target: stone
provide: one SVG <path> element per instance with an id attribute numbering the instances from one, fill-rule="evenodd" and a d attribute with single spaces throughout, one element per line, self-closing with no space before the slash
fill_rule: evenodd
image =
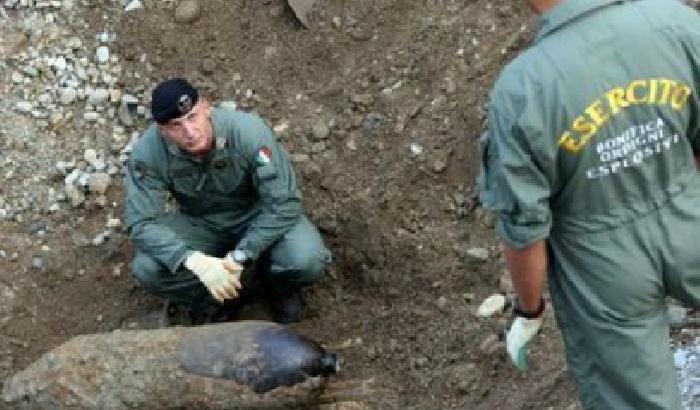
<path id="1" fill-rule="evenodd" d="M 504 311 L 506 303 L 506 299 L 504 295 L 500 294 L 494 294 L 485 299 L 482 303 L 478 308 L 476 315 L 478 317 L 489 317 Z"/>
<path id="2" fill-rule="evenodd" d="M 100 107 L 106 105 L 110 96 L 109 94 L 109 90 L 102 88 L 98 88 L 89 93 L 87 97 L 87 102 L 92 105 L 96 107 Z"/>
<path id="3" fill-rule="evenodd" d="M 59 93 L 59 100 L 62 105 L 69 105 L 76 101 L 78 94 L 77 89 L 70 87 L 63 87 L 65 88 L 60 88 Z"/>
<path id="4" fill-rule="evenodd" d="M 106 46 L 98 46 L 96 50 L 96 61 L 101 64 L 107 63 L 109 61 L 110 57 L 110 52 L 108 47 Z"/>
<path id="5" fill-rule="evenodd" d="M 132 0 L 132 1 L 128 3 L 125 7 L 124 12 L 128 12 L 136 10 L 143 9 L 144 7 L 143 3 L 139 0 Z"/>
<path id="6" fill-rule="evenodd" d="M 486 248 L 474 247 L 469 249 L 468 249 L 466 253 L 468 258 L 472 261 L 480 262 L 484 262 L 488 260 L 489 256 L 489 252 Z"/>
<path id="7" fill-rule="evenodd" d="M 29 113 L 31 112 L 33 108 L 33 104 L 31 102 L 27 101 L 20 101 L 15 104 L 15 109 L 17 112 L 24 113 Z"/>
<path id="8" fill-rule="evenodd" d="M 186 24 L 192 23 L 197 20 L 201 17 L 201 8 L 199 2 L 195 0 L 185 0 L 179 4 L 175 11 L 175 20 L 177 23 Z"/>
<path id="9" fill-rule="evenodd" d="M 106 193 L 111 181 L 110 174 L 97 172 L 90 175 L 88 184 L 88 188 L 91 193 L 96 193 L 101 195 Z"/>
<path id="10" fill-rule="evenodd" d="M 329 132 L 328 126 L 327 125 L 325 121 L 321 120 L 320 120 L 313 125 L 312 133 L 313 137 L 316 141 L 320 141 L 325 139 L 328 138 Z"/>

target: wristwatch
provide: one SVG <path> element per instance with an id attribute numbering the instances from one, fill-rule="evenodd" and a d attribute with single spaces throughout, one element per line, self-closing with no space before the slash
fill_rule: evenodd
<path id="1" fill-rule="evenodd" d="M 238 249 L 235 250 L 229 253 L 229 256 L 233 261 L 242 266 L 245 266 L 249 260 L 249 258 L 246 252 L 242 250 Z"/>

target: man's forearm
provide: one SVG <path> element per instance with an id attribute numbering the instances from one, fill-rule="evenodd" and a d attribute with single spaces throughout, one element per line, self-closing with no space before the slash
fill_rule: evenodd
<path id="1" fill-rule="evenodd" d="M 543 286 L 545 277 L 547 270 L 547 249 L 545 240 L 541 240 L 523 249 L 514 249 L 502 241 L 502 247 L 506 264 L 511 274 L 512 281 L 517 294 L 521 309 L 530 312 L 538 311 L 543 292 Z"/>

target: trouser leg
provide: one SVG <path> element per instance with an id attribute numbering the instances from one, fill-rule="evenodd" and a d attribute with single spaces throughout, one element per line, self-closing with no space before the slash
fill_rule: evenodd
<path id="1" fill-rule="evenodd" d="M 681 410 L 680 397 L 668 336 L 668 323 L 664 302 L 663 265 L 656 250 L 660 239 L 654 229 L 658 222 L 649 216 L 637 223 L 610 231 L 573 237 L 560 237 L 550 240 L 553 254 L 550 279 L 551 294 L 556 316 L 563 335 L 570 369 L 577 382 L 582 405 L 587 410 Z"/>
<path id="2" fill-rule="evenodd" d="M 668 294 L 689 307 L 700 308 L 700 206 L 700 188 L 690 188 L 683 194 L 678 196 L 675 201 L 660 212 L 661 223 L 659 225 L 660 235 L 663 240 L 660 241 L 665 273 L 664 280 Z"/>
<path id="3" fill-rule="evenodd" d="M 278 241 L 269 248 L 263 255 L 261 259 L 262 267 L 259 273 L 266 287 L 274 289 L 298 288 L 312 284 L 322 278 L 326 267 L 331 260 L 331 253 L 324 245 L 321 237 L 318 231 L 306 217 L 302 216 L 297 224 L 293 227 Z"/>
<path id="4" fill-rule="evenodd" d="M 218 304 L 211 296 L 206 288 L 192 272 L 183 267 L 174 272 L 170 272 L 167 267 L 144 253 L 138 251 L 132 263 L 132 274 L 135 280 L 149 292 L 174 303 L 189 305 L 196 309 L 203 309 Z M 179 214 L 165 216 L 162 222 L 175 231 L 188 245 L 192 250 L 198 250 L 211 255 L 222 255 L 226 248 L 226 242 L 220 238 L 220 235 L 192 218 Z"/>

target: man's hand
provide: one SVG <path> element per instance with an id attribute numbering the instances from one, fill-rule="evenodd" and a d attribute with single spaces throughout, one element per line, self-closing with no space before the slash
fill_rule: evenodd
<path id="1" fill-rule="evenodd" d="M 516 308 L 515 313 L 516 317 L 506 335 L 506 346 L 508 354 L 515 365 L 519 370 L 525 372 L 528 368 L 528 359 L 529 355 L 528 346 L 531 340 L 537 333 L 541 327 L 544 308 L 544 300 L 541 300 L 540 308 L 535 312 L 529 313 L 523 312 Z"/>
<path id="2" fill-rule="evenodd" d="M 226 265 L 223 259 L 209 256 L 202 253 L 203 252 L 196 251 L 186 259 L 184 263 L 185 267 L 193 272 L 205 286 L 214 298 L 221 303 L 228 299 L 232 299 L 238 296 L 237 289 L 241 289 L 240 280 L 241 270 L 236 270 L 234 266 Z"/>

